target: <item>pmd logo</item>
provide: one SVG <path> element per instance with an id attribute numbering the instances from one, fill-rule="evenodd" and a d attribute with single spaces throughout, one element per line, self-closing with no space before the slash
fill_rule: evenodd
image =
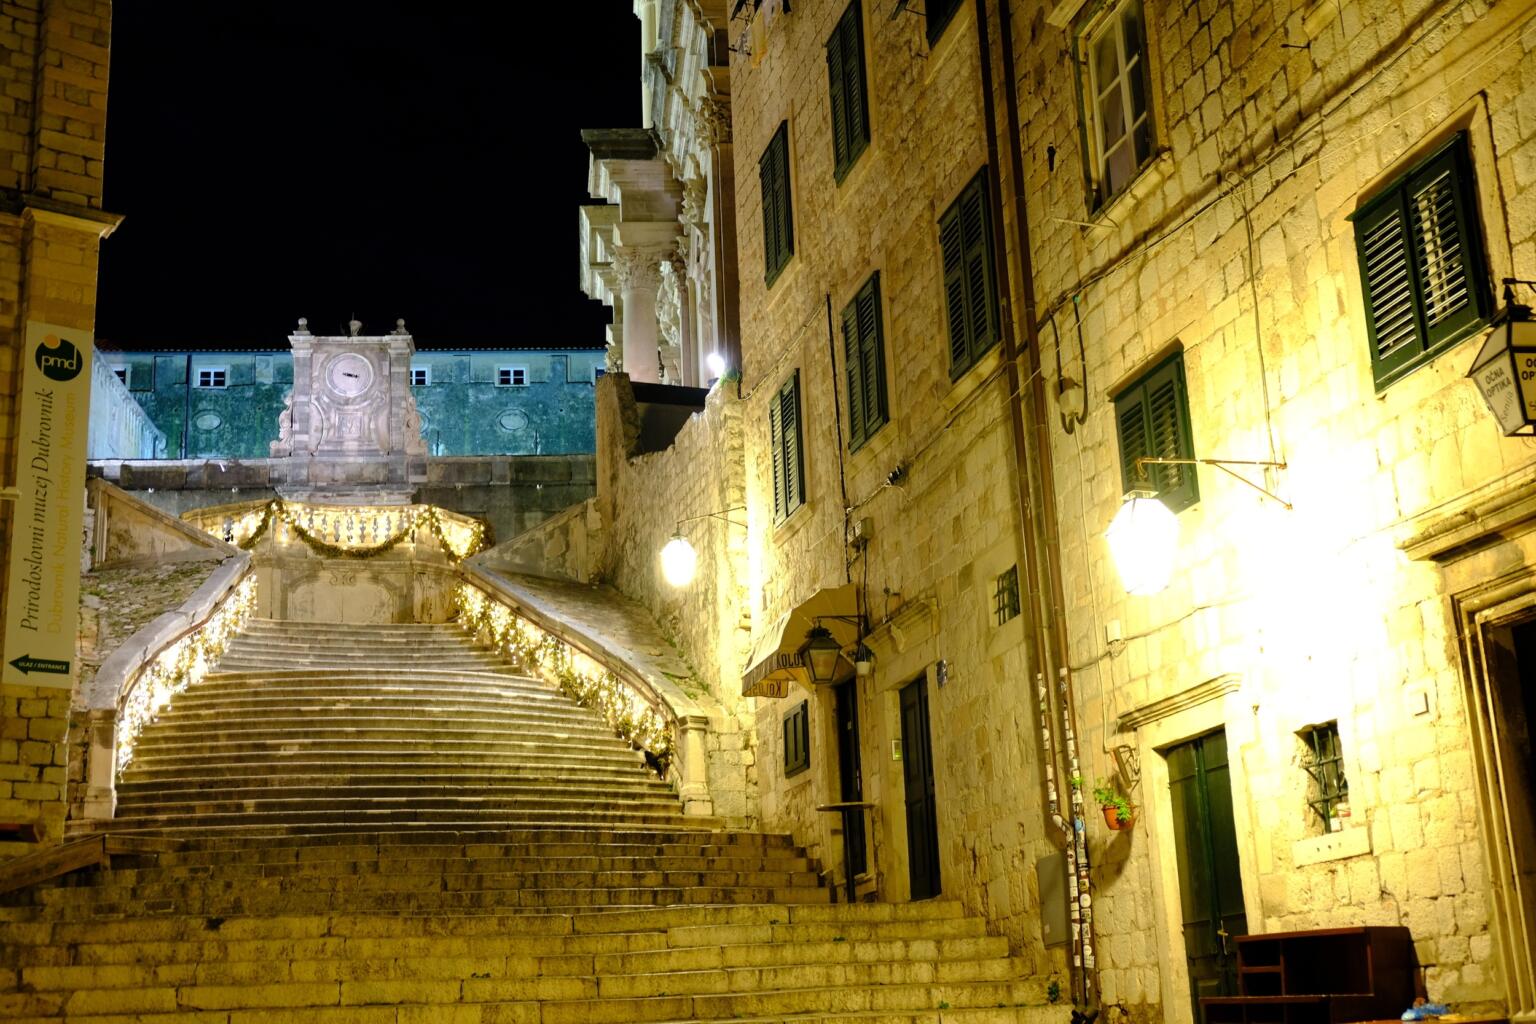
<path id="1" fill-rule="evenodd" d="M 80 373 L 83 363 L 80 352 L 70 341 L 49 334 L 42 343 L 38 345 L 35 354 L 36 364 L 46 377 L 53 380 L 63 382 L 74 379 Z"/>

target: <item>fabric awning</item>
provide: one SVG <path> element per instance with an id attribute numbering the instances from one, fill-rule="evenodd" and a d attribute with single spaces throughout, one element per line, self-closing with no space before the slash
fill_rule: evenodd
<path id="1" fill-rule="evenodd" d="M 819 621 L 845 649 L 857 642 L 857 587 L 852 583 L 837 587 L 822 589 L 769 625 L 754 643 L 747 669 L 742 678 L 742 696 L 782 698 L 788 696 L 791 681 L 808 682 L 798 651 L 805 641 L 806 633 Z"/>

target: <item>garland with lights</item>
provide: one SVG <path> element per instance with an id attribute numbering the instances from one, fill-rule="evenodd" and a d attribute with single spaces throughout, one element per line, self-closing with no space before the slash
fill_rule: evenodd
<path id="1" fill-rule="evenodd" d="M 425 525 L 454 565 L 489 546 L 492 541 L 487 524 L 475 520 L 468 525 L 451 524 L 455 532 L 468 535 L 457 543 L 450 536 L 449 524 L 445 524 L 441 510 L 434 506 L 381 511 L 361 507 L 295 506 L 275 497 L 259 510 L 222 523 L 223 537 L 244 550 L 252 550 L 266 534 L 274 521 L 278 521 L 318 555 L 329 558 L 371 559 L 389 551 L 411 537 L 416 530 Z M 339 539 L 346 532 L 356 537 L 377 535 L 379 522 L 396 521 L 397 530 L 376 543 L 333 543 L 318 535 L 300 520 L 308 520 L 312 525 L 317 514 L 334 538 Z"/>
<path id="2" fill-rule="evenodd" d="M 454 596 L 460 623 L 495 650 L 516 663 L 537 673 L 581 705 L 600 713 L 616 734 L 646 755 L 659 772 L 665 778 L 675 749 L 673 730 L 666 718 L 641 694 L 595 660 L 530 621 L 517 615 L 510 607 L 479 588 L 466 583 L 459 586 Z"/>
<path id="3" fill-rule="evenodd" d="M 174 696 L 200 680 L 221 657 L 230 640 L 245 627 L 256 607 L 257 577 L 253 571 L 247 574 L 205 621 L 170 644 L 131 677 L 119 698 L 116 718 L 114 766 L 118 778 L 132 759 L 136 740 L 146 725 L 154 721 Z"/>

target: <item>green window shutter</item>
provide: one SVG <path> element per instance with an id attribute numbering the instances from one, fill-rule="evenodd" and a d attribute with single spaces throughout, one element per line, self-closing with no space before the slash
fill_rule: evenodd
<path id="1" fill-rule="evenodd" d="M 1119 437 L 1123 486 L 1128 491 L 1147 484 L 1138 482 L 1135 460 L 1140 457 L 1193 459 L 1194 455 L 1181 353 L 1176 355 L 1157 366 L 1116 399 L 1117 430 Z M 1197 476 L 1194 465 L 1147 465 L 1145 477 L 1171 511 L 1178 512 L 1196 503 L 1199 498 Z"/>
<path id="2" fill-rule="evenodd" d="M 857 297 L 844 308 L 841 315 L 847 384 L 849 419 L 849 432 L 848 441 L 850 450 L 855 450 L 862 445 L 866 437 L 866 416 L 864 396 L 862 352 L 858 312 L 858 299 Z"/>
<path id="3" fill-rule="evenodd" d="M 810 764 L 808 711 L 808 702 L 803 701 L 783 719 L 784 756 L 784 773 L 787 778 L 808 768 Z"/>
<path id="4" fill-rule="evenodd" d="M 940 237 L 950 338 L 951 379 L 957 378 L 973 365 L 999 338 L 999 321 L 993 260 L 994 256 L 985 169 L 967 187 L 940 220 Z"/>
<path id="5" fill-rule="evenodd" d="M 959 204 L 948 209 L 940 221 L 940 235 L 950 350 L 951 378 L 957 378 L 969 365 L 969 356 L 972 346 L 966 298 L 965 257 L 960 221 Z"/>
<path id="6" fill-rule="evenodd" d="M 827 43 L 831 122 L 834 150 L 834 178 L 840 182 L 867 146 L 869 135 L 865 73 L 859 0 L 853 0 L 843 14 Z"/>
<path id="7" fill-rule="evenodd" d="M 1489 316 L 1488 281 L 1466 137 L 1462 133 L 1399 181 L 1392 184 L 1353 215 L 1373 373 L 1379 389 L 1482 326 Z"/>
<path id="8" fill-rule="evenodd" d="M 856 451 L 888 421 L 888 412 L 883 363 L 883 339 L 881 335 L 879 273 L 871 277 L 842 312 L 842 319 L 850 417 L 849 451 Z"/>
<path id="9" fill-rule="evenodd" d="M 804 503 L 804 477 L 800 427 L 798 371 L 796 371 L 778 392 L 770 406 L 770 435 L 774 497 L 775 521 L 782 522 Z"/>
<path id="10" fill-rule="evenodd" d="M 770 287 L 793 253 L 792 212 L 790 206 L 790 195 L 787 126 L 786 120 L 779 127 L 760 159 L 759 167 L 764 231 L 765 278 Z"/>

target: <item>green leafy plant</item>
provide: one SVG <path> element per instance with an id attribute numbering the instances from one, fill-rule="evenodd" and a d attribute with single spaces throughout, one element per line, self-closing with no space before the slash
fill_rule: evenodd
<path id="1" fill-rule="evenodd" d="M 1061 987 L 1060 980 L 1056 978 L 1052 978 L 1049 982 L 1046 988 L 1046 998 L 1049 1003 L 1054 1004 L 1060 1001 L 1061 995 Z"/>
<path id="2" fill-rule="evenodd" d="M 1132 816 L 1132 808 L 1128 800 L 1117 792 L 1111 785 L 1108 780 L 1099 779 L 1093 790 L 1093 797 L 1104 809 L 1114 808 L 1116 819 L 1122 824 L 1130 823 Z"/>

